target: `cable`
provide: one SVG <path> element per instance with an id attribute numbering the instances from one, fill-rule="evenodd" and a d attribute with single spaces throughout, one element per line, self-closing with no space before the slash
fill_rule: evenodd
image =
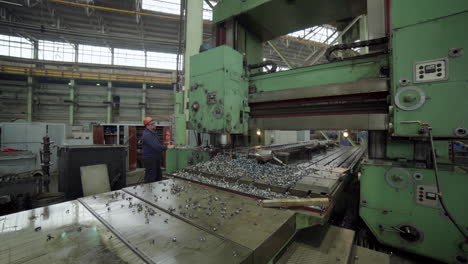
<path id="1" fill-rule="evenodd" d="M 440 186 L 438 174 L 438 169 L 436 157 L 433 140 L 432 131 L 432 127 L 428 127 L 428 134 L 430 139 L 430 143 L 434 169 L 435 176 L 436 182 L 437 195 L 438 195 L 440 203 L 445 213 L 465 239 L 465 242 L 468 242 L 468 236 L 464 233 L 462 228 L 458 225 L 453 217 L 449 212 L 443 200 L 441 191 L 440 190 Z"/>
<path id="2" fill-rule="evenodd" d="M 388 43 L 388 38 L 386 37 L 382 37 L 384 38 L 381 38 L 369 40 L 357 42 L 344 44 L 341 44 L 329 47 L 326 51 L 325 54 L 327 61 L 332 62 L 336 59 L 331 59 L 331 56 L 334 51 L 341 50 L 345 50 L 354 48 L 372 46 L 384 44 Z"/>

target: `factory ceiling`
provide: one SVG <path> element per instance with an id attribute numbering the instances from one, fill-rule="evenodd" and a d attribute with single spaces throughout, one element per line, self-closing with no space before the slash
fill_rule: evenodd
<path id="1" fill-rule="evenodd" d="M 141 0 L 77 0 L 73 1 L 61 0 L 1 0 L 0 5 L 0 34 L 16 35 L 34 40 L 47 40 L 109 47 L 173 53 L 177 53 L 178 41 L 179 15 L 145 10 L 141 9 Z M 305 31 L 302 36 L 296 34 L 272 40 L 270 44 L 265 44 L 264 58 L 277 61 L 280 66 L 287 67 L 276 51 L 283 54 L 293 67 L 306 65 L 317 51 L 326 47 L 322 42 L 326 43 L 331 40 L 326 38 L 313 40 L 306 35 L 313 36 L 313 30 Z M 212 26 L 210 21 L 204 20 L 204 42 L 211 42 L 212 36 Z M 91 8 L 87 5 L 95 6 L 99 8 Z M 333 33 L 331 29 L 329 34 Z"/>

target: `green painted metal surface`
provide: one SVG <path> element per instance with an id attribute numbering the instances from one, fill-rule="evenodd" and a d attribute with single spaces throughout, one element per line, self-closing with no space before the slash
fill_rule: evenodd
<path id="1" fill-rule="evenodd" d="M 253 87 L 254 85 L 257 92 L 263 92 L 297 88 L 309 87 L 339 83 L 346 83 L 369 79 L 379 79 L 381 67 L 388 67 L 388 60 L 386 55 L 367 58 L 358 58 L 340 62 L 332 63 L 300 68 L 292 70 L 263 75 L 251 78 Z"/>
<path id="2" fill-rule="evenodd" d="M 423 5 L 418 5 L 423 1 L 394 1 L 392 10 L 395 26 L 405 25 L 405 27 L 394 29 L 392 43 L 393 54 L 392 59 L 393 68 L 392 89 L 394 111 L 393 112 L 394 136 L 420 136 L 418 133 L 419 125 L 401 123 L 408 121 L 420 121 L 431 124 L 434 137 L 454 137 L 454 130 L 459 127 L 468 128 L 468 110 L 466 106 L 468 94 L 468 77 L 466 70 L 468 63 L 468 55 L 453 57 L 449 55 L 449 50 L 455 48 L 463 48 L 466 52 L 468 48 L 468 38 L 459 32 L 464 32 L 468 21 L 468 9 L 465 1 L 451 1 L 450 8 L 442 8 L 440 12 L 450 11 L 456 13 L 445 17 L 433 17 L 439 15 L 439 11 L 426 11 L 429 7 L 434 10 L 443 4 L 438 1 L 424 1 Z M 420 73 L 415 64 L 419 62 L 444 58 L 447 62 L 447 80 L 443 80 L 424 82 L 418 80 Z M 407 8 L 414 11 L 416 17 L 411 21 L 407 18 L 403 18 Z M 426 100 L 418 109 L 421 95 L 418 93 L 423 93 Z M 409 87 L 416 87 L 417 90 L 402 92 Z M 401 80 L 409 80 L 409 84 L 401 85 Z M 401 100 L 403 108 L 396 104 L 396 100 Z M 419 15 L 420 6 L 426 10 Z M 403 109 L 406 107 L 415 107 L 416 109 Z M 407 25 L 411 22 L 418 24 Z M 458 9 L 452 9 L 458 5 Z"/>
<path id="3" fill-rule="evenodd" d="M 397 139 L 391 139 L 391 138 L 387 140 L 386 151 L 386 155 L 388 159 L 397 160 L 403 160 L 412 161 L 413 159 L 415 146 L 414 146 L 413 142 L 407 140 Z M 438 162 L 441 163 L 451 163 L 449 155 L 449 141 L 434 141 L 434 146 L 436 150 Z"/>
<path id="4" fill-rule="evenodd" d="M 404 168 L 399 173 L 403 178 L 407 177 L 404 171 L 407 171 L 410 178 L 406 186 L 401 188 L 392 187 L 386 179 L 385 174 L 390 168 L 395 168 L 399 165 L 391 166 L 374 163 L 362 164 L 361 187 L 360 200 L 361 198 L 360 215 L 380 242 L 389 245 L 446 262 L 453 263 L 456 257 L 461 254 L 459 246 L 464 239 L 439 206 L 435 208 L 421 205 L 416 202 L 419 197 L 419 189 L 417 185 L 435 186 L 435 176 L 432 170 L 409 168 Z M 449 211 L 466 232 L 468 228 L 468 212 L 465 204 L 468 199 L 466 188 L 468 184 L 468 175 L 441 169 L 439 174 L 441 191 L 446 205 Z M 423 233 L 420 242 L 409 242 L 401 238 L 397 229 L 402 225 L 413 225 Z M 424 176 L 418 181 L 413 177 L 416 172 Z"/>
<path id="5" fill-rule="evenodd" d="M 201 162 L 209 160 L 209 153 L 197 148 L 176 148 L 174 149 L 168 149 L 166 152 L 166 172 L 171 173 L 185 168 L 189 166 Z"/>
<path id="6" fill-rule="evenodd" d="M 413 159 L 414 151 L 414 145 L 406 140 L 390 139 L 388 141 L 387 139 L 386 152 L 386 156 L 390 159 L 411 160 Z"/>
<path id="7" fill-rule="evenodd" d="M 230 18 L 235 17 L 239 23 L 245 26 L 263 41 L 269 40 L 304 28 L 358 16 L 366 12 L 366 1 L 360 0 L 329 0 L 325 1 L 309 0 L 298 0 L 294 1 L 286 0 L 251 0 L 247 1 L 239 0 L 222 1 L 214 7 L 213 22 L 218 23 Z"/>
<path id="8" fill-rule="evenodd" d="M 247 100 L 248 86 L 243 67 L 243 58 L 240 53 L 226 46 L 221 46 L 191 57 L 191 66 L 192 70 L 191 83 L 189 90 L 189 128 L 201 132 L 240 134 L 247 134 L 248 130 L 248 115 L 249 109 Z"/>
<path id="9" fill-rule="evenodd" d="M 237 30 L 238 30 L 237 35 L 238 36 L 237 43 L 237 51 L 244 55 L 248 65 L 255 64 L 259 63 L 263 61 L 263 42 L 257 37 L 253 33 L 249 32 L 246 28 L 241 25 L 238 25 Z"/>
<path id="10" fill-rule="evenodd" d="M 184 106 L 183 102 L 184 92 L 182 91 L 175 94 L 175 143 L 178 145 L 185 145 L 187 144 L 186 133 L 187 133 L 186 126 L 186 120 L 184 112 Z"/>
<path id="11" fill-rule="evenodd" d="M 271 2 L 271 0 L 257 0 L 245 1 L 235 0 L 233 1 L 222 1 L 215 6 L 213 10 L 213 23 L 218 23 L 234 16 L 236 16 L 246 11 L 254 8 L 266 3 Z"/>
<path id="12" fill-rule="evenodd" d="M 426 22 L 435 18 L 448 16 L 450 15 L 468 10 L 468 1 L 464 0 L 451 0 L 446 2 L 438 0 L 413 0 L 411 1 L 400 0 L 396 1 L 392 1 L 392 17 L 391 21 L 393 30 L 414 24 Z"/>

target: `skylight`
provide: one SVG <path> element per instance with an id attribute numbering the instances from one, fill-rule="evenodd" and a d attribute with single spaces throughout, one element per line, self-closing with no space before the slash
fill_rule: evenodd
<path id="1" fill-rule="evenodd" d="M 291 36 L 305 40 L 308 40 L 320 43 L 331 44 L 331 43 L 337 35 L 336 32 L 336 28 L 332 27 L 328 25 L 324 25 L 322 26 L 316 26 L 309 28 L 301 30 L 289 34 L 287 35 Z"/>
<path id="2" fill-rule="evenodd" d="M 163 13 L 179 15 L 180 13 L 180 6 L 181 0 L 143 0 L 142 3 L 142 9 L 144 9 Z M 208 20 L 212 20 L 212 10 L 210 6 L 204 1 L 203 2 L 203 19 Z M 215 4 L 216 6 L 216 1 L 210 1 L 214 7 Z"/>

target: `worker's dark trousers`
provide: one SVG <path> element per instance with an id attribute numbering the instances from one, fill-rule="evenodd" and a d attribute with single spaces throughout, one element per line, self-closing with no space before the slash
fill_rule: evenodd
<path id="1" fill-rule="evenodd" d="M 144 179 L 145 183 L 149 183 L 158 181 L 162 180 L 161 161 L 162 160 L 154 159 L 145 159 L 144 161 L 145 171 L 145 175 Z"/>

